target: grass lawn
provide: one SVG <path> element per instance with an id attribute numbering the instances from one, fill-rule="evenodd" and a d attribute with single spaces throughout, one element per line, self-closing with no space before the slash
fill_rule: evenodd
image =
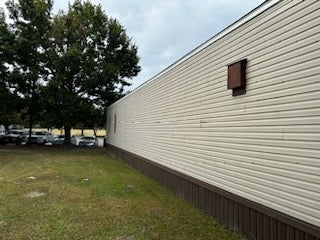
<path id="1" fill-rule="evenodd" d="M 102 239 L 128 240 L 145 239 L 241 239 L 238 235 L 230 232 L 204 213 L 194 208 L 157 183 L 120 162 L 106 155 L 103 149 L 68 149 L 31 147 L 31 148 L 0 147 L 0 239 L 10 240 L 25 239 Z"/>

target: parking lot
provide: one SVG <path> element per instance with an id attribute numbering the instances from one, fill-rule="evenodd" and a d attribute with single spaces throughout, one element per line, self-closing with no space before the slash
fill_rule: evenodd
<path id="1" fill-rule="evenodd" d="M 0 145 L 6 145 L 10 144 L 13 145 L 44 145 L 48 146 L 68 144 L 65 141 L 65 136 L 63 131 L 56 129 L 49 131 L 42 129 L 37 129 L 31 132 L 31 136 L 28 129 L 10 129 L 6 132 L 4 128 L 1 128 L 0 135 Z M 74 129 L 71 133 L 76 133 L 71 136 L 70 144 L 77 146 L 96 147 L 94 146 L 104 147 L 105 135 L 101 135 L 102 131 L 100 129 L 99 135 L 92 135 L 96 132 L 87 130 L 86 131 L 82 130 L 80 132 L 82 135 L 79 134 L 79 130 Z"/>

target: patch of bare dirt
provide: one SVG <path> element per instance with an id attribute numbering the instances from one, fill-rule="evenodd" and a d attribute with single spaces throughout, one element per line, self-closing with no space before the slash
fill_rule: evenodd
<path id="1" fill-rule="evenodd" d="M 25 196 L 29 198 L 37 198 L 45 195 L 45 193 L 37 191 L 32 191 L 27 194 Z"/>

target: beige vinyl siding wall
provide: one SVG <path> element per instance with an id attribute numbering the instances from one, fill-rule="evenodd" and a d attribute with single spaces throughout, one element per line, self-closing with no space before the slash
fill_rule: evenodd
<path id="1" fill-rule="evenodd" d="M 111 125 L 108 135 L 108 143 L 238 195 L 320 227 L 320 41 L 320 0 L 284 0 L 249 21 L 173 67 L 111 106 L 108 110 L 108 121 Z M 227 65 L 243 58 L 248 59 L 247 70 L 247 93 L 233 98 L 231 90 L 227 90 Z M 117 114 L 116 133 L 114 133 L 114 114 Z"/>

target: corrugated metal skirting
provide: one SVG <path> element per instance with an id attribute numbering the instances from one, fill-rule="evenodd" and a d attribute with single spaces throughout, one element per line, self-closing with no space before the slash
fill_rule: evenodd
<path id="1" fill-rule="evenodd" d="M 320 240 L 320 229 L 314 226 L 276 211 L 225 191 L 193 178 L 162 166 L 136 155 L 111 145 L 106 145 L 107 149 L 122 161 L 138 170 L 142 173 L 156 180 L 173 191 L 179 196 L 186 200 L 198 208 L 204 211 L 215 218 L 219 221 L 227 226 L 232 230 L 243 234 L 246 238 L 254 240 Z"/>

